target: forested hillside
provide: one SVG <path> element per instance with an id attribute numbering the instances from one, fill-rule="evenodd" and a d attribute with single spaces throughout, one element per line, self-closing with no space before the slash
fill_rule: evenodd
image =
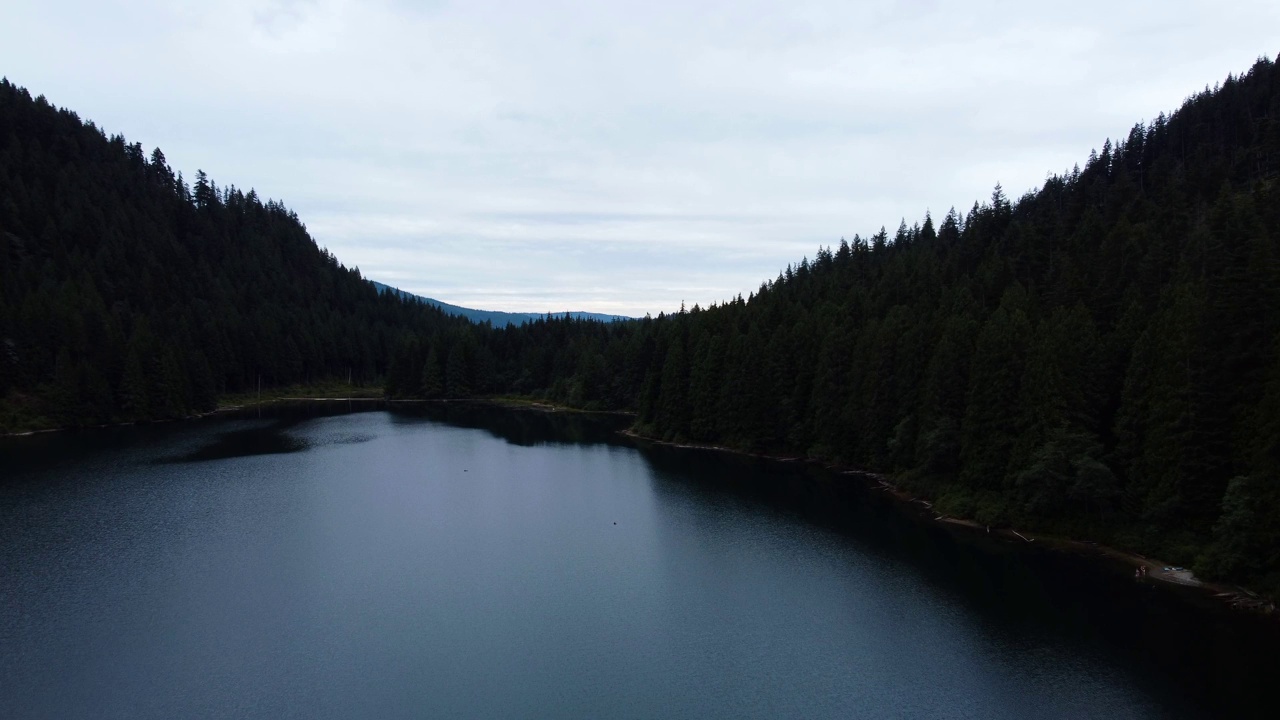
<path id="1" fill-rule="evenodd" d="M 1191 98 L 1177 112 L 1134 127 L 1124 139 L 1104 143 L 1082 166 L 1015 201 L 997 188 L 988 202 L 828 248 L 786 270 L 746 300 L 613 327 L 567 322 L 541 323 L 491 338 L 499 385 L 589 407 L 636 408 L 639 430 L 659 438 L 810 457 L 897 474 L 904 482 L 939 498 L 942 510 L 991 524 L 1014 523 L 1096 537 L 1191 563 L 1207 575 L 1243 578 L 1280 591 L 1280 119 L 1280 69 L 1263 59 L 1248 72 Z M 436 393 L 451 394 L 444 342 L 422 337 L 393 391 Z"/>
<path id="2" fill-rule="evenodd" d="M 396 337 L 407 329 L 422 333 L 466 323 L 419 304 L 383 294 L 315 244 L 298 218 L 284 206 L 232 187 L 219 188 L 200 172 L 191 186 L 171 171 L 161 151 L 148 152 L 102 130 L 6 81 L 0 82 L 0 429 L 82 424 L 182 416 L 211 408 L 220 393 L 333 378 L 368 384 L 382 381 Z"/>
<path id="3" fill-rule="evenodd" d="M 636 410 L 638 430 L 654 437 L 807 457 L 883 472 L 937 498 L 940 510 L 989 523 L 1056 529 L 1159 554 L 1212 575 L 1280 591 L 1280 71 L 1266 60 L 1100 148 L 1078 168 L 1017 200 L 997 189 L 986 202 L 821 249 L 744 299 L 631 322 L 546 319 L 500 330 L 445 317 L 438 311 L 378 290 L 318 248 L 289 210 L 199 176 L 191 189 L 163 161 L 7 83 L 0 87 L 0 249 L 4 284 L 0 320 L 0 422 L 40 416 L 56 424 L 176 415 L 209 406 L 220 392 L 329 376 L 382 381 L 392 397 L 455 397 L 517 392 L 586 408 Z"/>

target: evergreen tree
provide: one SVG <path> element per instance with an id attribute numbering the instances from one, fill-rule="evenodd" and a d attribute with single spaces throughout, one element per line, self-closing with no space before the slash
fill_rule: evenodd
<path id="1" fill-rule="evenodd" d="M 438 350 L 438 344 L 433 343 L 428 351 L 421 378 L 421 394 L 428 398 L 436 398 L 442 396 L 445 390 L 444 377 Z"/>

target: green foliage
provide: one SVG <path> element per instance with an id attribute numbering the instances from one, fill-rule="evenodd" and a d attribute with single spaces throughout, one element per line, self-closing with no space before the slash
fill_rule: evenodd
<path id="1" fill-rule="evenodd" d="M 962 426 L 962 447 L 961 452 L 962 480 L 970 486 L 994 489 L 1004 488 L 1007 466 L 1020 430 L 1017 420 L 1020 380 L 1023 372 L 1030 332 L 1030 328 L 1025 309 L 1025 298 L 1019 288 L 1010 288 L 997 309 L 988 320 L 978 338 L 973 356 L 966 410 Z"/>
<path id="2" fill-rule="evenodd" d="M 276 201 L 262 201 L 255 192 L 219 187 L 201 171 L 193 189 L 171 171 L 159 149 L 150 153 L 30 94 L 6 81 L 0 81 L 0 377 L 0 431 L 178 417 L 214 408 L 218 395 L 337 378 L 367 385 L 387 376 L 395 334 L 423 335 L 467 323 L 410 300 L 380 295 L 372 285 L 317 246 L 295 214 Z M 417 374 L 405 394 L 417 392 Z"/>
<path id="3" fill-rule="evenodd" d="M 1280 479 L 1273 475 L 1256 474 L 1233 478 L 1228 484 L 1221 503 L 1221 512 L 1213 531 L 1213 542 L 1198 562 L 1196 569 L 1206 576 L 1227 578 L 1240 577 L 1259 578 L 1268 589 L 1280 588 L 1280 521 Z"/>
<path id="4" fill-rule="evenodd" d="M 456 343 L 450 348 L 446 365 L 445 385 L 447 396 L 457 398 L 465 398 L 470 396 L 472 392 L 472 361 L 470 349 L 461 343 Z"/>
<path id="5" fill-rule="evenodd" d="M 433 344 L 428 351 L 422 371 L 420 389 L 422 396 L 428 398 L 437 398 L 443 396 L 445 388 L 443 370 L 437 346 Z"/>
<path id="6" fill-rule="evenodd" d="M 901 475 L 939 494 L 938 509 L 994 525 L 1013 522 L 1072 528 L 1189 561 L 1198 554 L 1217 573 L 1248 580 L 1273 572 L 1280 518 L 1271 495 L 1280 462 L 1280 394 L 1280 359 L 1280 155 L 1270 151 L 1280 139 L 1280 74 L 1275 63 L 1263 59 L 1247 74 L 1192 98 L 1175 114 L 1135 128 L 1123 142 L 1108 142 L 1085 165 L 1012 202 L 999 187 L 966 215 L 951 210 L 935 230 L 932 218 L 819 251 L 815 260 L 789 267 L 746 299 L 618 328 L 618 343 L 650 350 L 625 356 L 617 374 L 640 379 L 627 406 L 640 409 L 640 428 L 658 437 L 686 438 L 753 451 L 813 457 Z"/>

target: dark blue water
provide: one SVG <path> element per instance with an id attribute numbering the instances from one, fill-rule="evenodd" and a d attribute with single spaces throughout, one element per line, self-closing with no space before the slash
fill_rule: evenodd
<path id="1" fill-rule="evenodd" d="M 1124 570 L 1069 556 L 1038 553 L 933 526 L 846 476 L 722 455 L 624 444 L 609 421 L 477 408 L 432 408 L 325 415 L 310 411 L 0 440 L 0 717 L 9 718 L 545 718 L 822 718 L 1128 718 L 1241 716 L 1265 693 L 1274 665 L 1269 624 L 1206 611 L 1172 592 L 1135 585 Z"/>

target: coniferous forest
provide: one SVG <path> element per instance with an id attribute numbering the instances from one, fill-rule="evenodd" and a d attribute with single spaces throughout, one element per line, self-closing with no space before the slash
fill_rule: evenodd
<path id="1" fill-rule="evenodd" d="M 313 242 L 299 218 L 280 204 L 197 175 L 191 183 L 171 171 L 159 149 L 149 153 L 6 81 L 0 92 L 0 428 L 16 429 L 177 417 L 212 408 L 222 394 L 334 378 L 383 386 L 392 397 L 456 398 L 515 393 L 582 408 L 635 411 L 637 432 L 657 438 L 795 456 L 894 474 L 901 483 L 936 498 L 939 510 L 987 524 L 1036 527 L 1101 540 L 1193 565 L 1199 573 L 1280 591 L 1280 68 L 1267 59 L 1095 150 L 1080 166 L 1020 198 L 1007 198 L 999 185 L 983 203 L 845 240 L 789 267 L 748 297 L 642 320 L 610 323 L 559 318 L 499 329 L 445 316 L 432 307 L 377 289 Z"/>

